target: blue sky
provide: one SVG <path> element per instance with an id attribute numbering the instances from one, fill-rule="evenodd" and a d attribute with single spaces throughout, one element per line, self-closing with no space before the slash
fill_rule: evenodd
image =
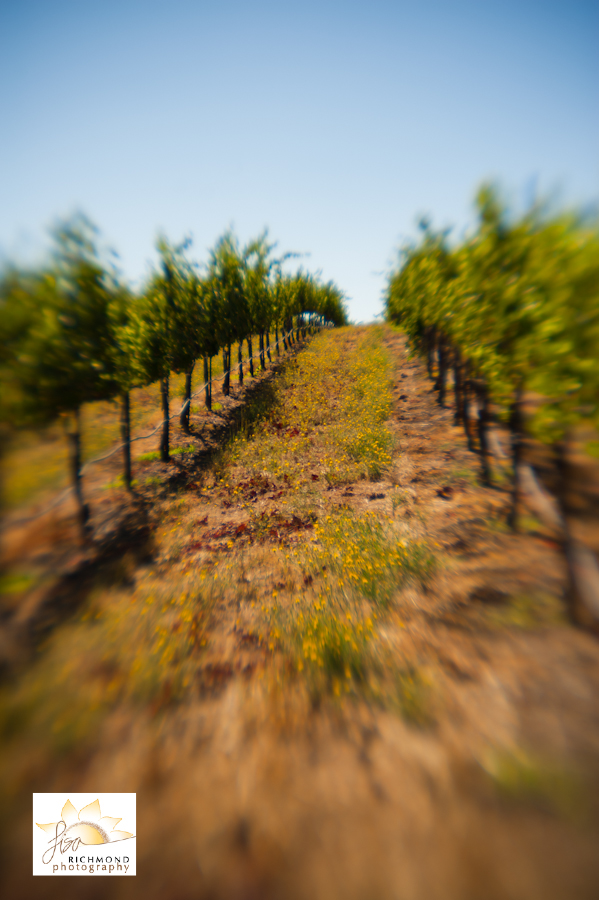
<path id="1" fill-rule="evenodd" d="M 477 186 L 486 178 L 500 181 L 517 207 L 536 191 L 558 191 L 563 204 L 588 204 L 599 199 L 599 4 L 588 2 L 380 2 L 241 2 L 92 0 L 0 0 L 0 250 L 5 257 L 24 259 L 41 252 L 49 224 L 79 208 L 88 214 L 119 254 L 126 278 L 137 282 L 148 271 L 158 230 L 174 240 L 193 235 L 193 256 L 201 262 L 219 234 L 232 224 L 243 241 L 267 227 L 282 249 L 311 253 L 304 263 L 347 291 L 351 318 L 367 321 L 380 311 L 384 274 L 401 242 L 414 233 L 415 217 L 428 213 L 438 225 L 455 224 L 457 234 L 472 220 L 471 202 Z"/>

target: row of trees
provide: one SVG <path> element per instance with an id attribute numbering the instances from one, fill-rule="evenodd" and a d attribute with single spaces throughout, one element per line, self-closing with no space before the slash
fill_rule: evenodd
<path id="1" fill-rule="evenodd" d="M 283 270 L 290 253 L 278 258 L 265 232 L 242 248 L 231 231 L 217 241 L 205 266 L 200 268 L 188 259 L 189 242 L 176 246 L 161 238 L 158 243 L 159 264 L 139 293 L 129 288 L 99 248 L 97 229 L 80 215 L 53 231 L 54 248 L 48 264 L 35 270 L 7 269 L 0 283 L 0 417 L 6 427 L 41 427 L 62 418 L 70 444 L 70 468 L 83 528 L 90 514 L 82 495 L 80 413 L 81 405 L 90 401 L 120 398 L 125 484 L 131 487 L 131 461 L 130 394 L 133 389 L 160 380 L 163 415 L 160 449 L 162 461 L 169 459 L 170 373 L 186 373 L 186 396 L 181 415 L 181 426 L 188 433 L 193 372 L 199 359 L 202 363 L 208 408 L 212 402 L 211 370 L 213 356 L 223 351 L 224 393 L 229 394 L 233 347 L 237 345 L 239 381 L 243 381 L 242 346 L 246 341 L 250 358 L 253 354 L 252 337 L 258 335 L 260 367 L 265 368 L 265 356 L 270 359 L 269 333 L 282 334 L 284 345 L 310 323 L 341 325 L 347 321 L 342 292 L 331 283 L 325 284 L 301 270 L 291 275 Z"/>
<path id="2" fill-rule="evenodd" d="M 402 326 L 426 355 L 430 375 L 435 377 L 441 405 L 445 405 L 449 370 L 453 370 L 456 424 L 463 424 L 470 448 L 480 452 L 483 482 L 491 482 L 490 425 L 494 418 L 503 419 L 510 427 L 514 482 L 510 523 L 516 528 L 525 437 L 550 446 L 560 472 L 568 472 L 565 455 L 573 434 L 590 434 L 599 428 L 599 236 L 596 229 L 574 215 L 549 215 L 539 205 L 517 219 L 509 217 L 496 189 L 485 185 L 477 196 L 479 220 L 476 232 L 457 246 L 450 247 L 446 233 L 437 233 L 424 221 L 420 243 L 402 249 L 398 267 L 390 273 L 386 294 L 386 317 Z M 586 450 L 595 450 L 591 439 Z M 567 509 L 562 518 L 567 525 Z M 560 490 L 563 499 L 569 492 Z"/>

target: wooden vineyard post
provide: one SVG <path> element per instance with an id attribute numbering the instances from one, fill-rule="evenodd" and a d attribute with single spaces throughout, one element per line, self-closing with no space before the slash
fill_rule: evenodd
<path id="1" fill-rule="evenodd" d="M 259 334 L 259 353 L 260 367 L 263 372 L 265 368 L 265 361 L 264 338 L 264 333 L 261 331 Z"/>
<path id="2" fill-rule="evenodd" d="M 208 410 L 211 410 L 212 406 L 211 397 L 211 387 L 210 371 L 208 361 L 208 357 L 204 355 L 203 362 L 204 381 L 205 387 L 205 405 Z"/>
<path id="3" fill-rule="evenodd" d="M 224 396 L 229 396 L 230 392 L 230 370 L 231 350 L 231 346 L 230 344 L 223 348 L 222 352 L 223 366 L 223 372 L 224 374 L 222 390 Z"/>
<path id="4" fill-rule="evenodd" d="M 183 407 L 180 417 L 180 427 L 185 434 L 190 434 L 190 421 L 191 403 L 192 381 L 194 365 L 193 363 L 187 372 L 186 370 L 185 378 L 184 409 Z"/>
<path id="5" fill-rule="evenodd" d="M 580 523 L 589 518 L 596 519 L 599 493 L 596 479 L 580 465 L 577 474 L 575 462 L 581 463 L 571 434 L 557 445 L 559 480 L 558 500 L 563 521 L 564 549 L 568 574 L 568 583 L 566 591 L 566 600 L 570 617 L 574 622 L 599 634 L 599 565 L 595 553 L 578 539 L 576 522 Z"/>
<path id="6" fill-rule="evenodd" d="M 464 429 L 467 441 L 467 446 L 470 451 L 474 451 L 474 443 L 472 438 L 471 421 L 471 392 L 472 387 L 471 370 L 471 363 L 467 362 L 463 371 L 462 389 L 463 405 L 463 419 Z"/>
<path id="7" fill-rule="evenodd" d="M 130 420 L 130 394 L 126 390 L 121 397 L 121 416 L 120 420 L 121 436 L 123 447 L 124 480 L 127 490 L 131 490 L 132 473 L 131 460 Z"/>
<path id="8" fill-rule="evenodd" d="M 484 485 L 491 486 L 491 481 L 490 456 L 487 431 L 489 420 L 489 410 L 488 389 L 483 380 L 477 383 L 476 391 L 478 402 L 478 434 L 481 463 L 481 477 Z"/>
<path id="9" fill-rule="evenodd" d="M 441 360 L 442 350 L 441 352 L 442 338 L 441 334 L 437 339 L 435 328 L 435 345 L 433 353 L 433 373 L 435 363 L 436 361 L 436 375 L 433 387 L 438 392 L 440 388 L 441 372 Z"/>
<path id="10" fill-rule="evenodd" d="M 169 433 L 170 429 L 169 414 L 169 376 L 167 375 L 160 380 L 162 409 L 163 413 L 163 423 L 160 444 L 160 453 L 161 461 L 168 462 L 170 458 L 169 451 Z"/>
<path id="11" fill-rule="evenodd" d="M 522 457 L 522 387 L 517 388 L 511 408 L 509 420 L 512 465 L 513 471 L 511 505 L 507 521 L 509 526 L 514 532 L 518 532 L 518 516 L 521 490 L 520 481 L 520 468 Z"/>
<path id="12" fill-rule="evenodd" d="M 77 504 L 77 514 L 81 535 L 84 540 L 87 538 L 88 531 L 89 507 L 84 501 L 82 487 L 81 464 L 81 444 L 80 421 L 80 411 L 78 407 L 73 413 L 74 423 L 74 430 L 67 432 L 70 448 L 69 459 L 71 471 L 72 482 Z"/>
<path id="13" fill-rule="evenodd" d="M 446 388 L 447 376 L 447 359 L 448 355 L 447 342 L 445 336 L 441 335 L 439 343 L 439 365 L 438 388 L 439 393 L 438 398 L 438 402 L 441 407 L 445 407 Z"/>
<path id="14" fill-rule="evenodd" d="M 238 346 L 238 376 L 239 384 L 242 385 L 243 383 L 243 341 L 239 341 Z"/>
<path id="15" fill-rule="evenodd" d="M 435 329 L 432 327 L 427 327 L 425 331 L 426 338 L 427 358 L 427 369 L 429 377 L 433 378 L 434 372 L 433 364 L 434 358 L 435 334 Z"/>
<path id="16" fill-rule="evenodd" d="M 463 383 L 462 372 L 462 363 L 460 349 L 456 346 L 453 350 L 454 391 L 455 403 L 454 423 L 458 425 L 464 421 Z"/>

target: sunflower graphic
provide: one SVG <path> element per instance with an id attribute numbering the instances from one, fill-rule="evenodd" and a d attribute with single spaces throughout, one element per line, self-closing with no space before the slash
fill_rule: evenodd
<path id="1" fill-rule="evenodd" d="M 61 821 L 65 823 L 66 828 L 62 836 L 74 839 L 78 837 L 83 845 L 99 845 L 123 840 L 133 837 L 131 833 L 114 829 L 122 819 L 106 816 L 102 816 L 99 801 L 95 801 L 82 808 L 79 813 L 68 799 L 61 812 L 60 818 L 57 822 L 46 824 L 35 823 L 43 830 L 53 837 L 56 833 L 56 827 Z"/>

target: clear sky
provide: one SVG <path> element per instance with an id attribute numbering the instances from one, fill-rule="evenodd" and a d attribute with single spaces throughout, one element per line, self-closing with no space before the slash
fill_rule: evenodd
<path id="1" fill-rule="evenodd" d="M 438 225 L 456 224 L 458 234 L 472 219 L 471 199 L 482 179 L 500 180 L 518 205 L 534 193 L 558 190 L 565 204 L 588 204 L 599 199 L 599 2 L 541 0 L 454 2 L 241 0 L 0 0 L 0 250 L 5 257 L 25 259 L 39 253 L 48 225 L 75 210 L 84 210 L 120 255 L 123 273 L 134 283 L 147 272 L 158 230 L 174 240 L 193 235 L 193 256 L 200 262 L 223 229 L 232 224 L 243 241 L 267 227 L 282 249 L 311 253 L 305 263 L 347 291 L 351 318 L 367 321 L 380 311 L 384 274 L 401 242 L 414 233 L 415 217 L 428 213 Z"/>

